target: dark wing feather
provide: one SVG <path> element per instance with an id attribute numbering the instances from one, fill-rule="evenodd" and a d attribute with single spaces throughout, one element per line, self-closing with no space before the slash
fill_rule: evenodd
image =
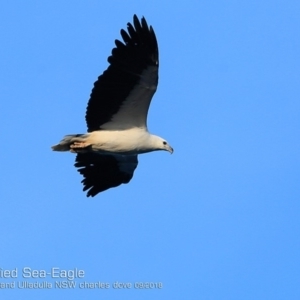
<path id="1" fill-rule="evenodd" d="M 87 153 L 81 153 L 77 154 L 75 163 L 75 167 L 77 167 L 79 173 L 83 175 L 84 179 L 83 178 L 82 182 L 84 186 L 83 191 L 87 191 L 87 197 L 91 196 L 93 197 L 99 193 L 113 187 L 115 187 L 129 182 L 133 176 L 134 171 L 137 166 L 138 162 L 136 155 L 132 156 L 124 156 L 102 155 L 91 152 Z"/>
<path id="2" fill-rule="evenodd" d="M 129 95 L 139 83 L 141 79 L 141 75 L 149 81 L 149 87 L 155 85 L 155 88 L 142 90 L 143 87 L 139 86 L 136 95 L 143 95 L 143 100 L 146 101 L 142 106 L 141 112 L 147 115 L 148 108 L 152 97 L 156 89 L 158 77 L 157 73 L 158 63 L 158 47 L 156 37 L 152 27 L 148 27 L 146 20 L 142 17 L 141 23 L 135 14 L 133 20 L 134 27 L 130 22 L 127 26 L 128 33 L 122 28 L 121 33 L 124 43 L 118 40 L 114 41 L 116 46 L 112 51 L 112 55 L 108 57 L 109 66 L 105 72 L 101 75 L 95 83 L 87 106 L 86 117 L 87 126 L 89 132 L 101 129 L 101 125 L 108 123 L 119 110 L 121 106 Z M 153 70 L 150 75 L 143 73 L 151 66 L 157 67 Z"/>

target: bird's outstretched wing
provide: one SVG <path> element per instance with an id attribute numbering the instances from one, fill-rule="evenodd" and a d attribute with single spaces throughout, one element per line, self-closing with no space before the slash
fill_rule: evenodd
<path id="1" fill-rule="evenodd" d="M 155 34 L 153 28 L 148 26 L 144 16 L 140 22 L 136 15 L 133 16 L 133 24 L 127 23 L 127 32 L 122 29 L 121 34 L 124 42 L 117 40 L 115 42 L 116 47 L 112 49 L 112 54 L 108 58 L 109 66 L 94 84 L 87 107 L 86 116 L 87 127 L 89 132 L 101 129 L 114 130 L 126 130 L 134 127 L 147 128 L 147 113 L 152 97 L 156 90 L 158 82 L 158 46 Z"/>
<path id="2" fill-rule="evenodd" d="M 81 153 L 77 154 L 75 163 L 75 167 L 77 167 L 79 173 L 83 175 L 84 179 L 83 178 L 82 182 L 84 186 L 83 191 L 87 191 L 87 197 L 92 196 L 93 197 L 97 194 L 110 188 L 118 186 L 123 183 L 128 183 L 133 176 L 134 171 L 137 166 L 138 162 L 137 155 L 124 156 L 118 155 L 106 155 L 89 152 L 87 153 Z"/>

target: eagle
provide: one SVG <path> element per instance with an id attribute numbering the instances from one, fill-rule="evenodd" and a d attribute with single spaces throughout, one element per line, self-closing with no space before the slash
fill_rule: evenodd
<path id="1" fill-rule="evenodd" d="M 115 40 L 115 45 L 108 59 L 109 66 L 98 78 L 93 87 L 87 107 L 85 116 L 87 127 L 87 133 L 66 135 L 60 142 L 51 148 L 55 151 L 69 151 L 76 154 L 75 166 L 83 177 L 83 191 L 87 191 L 87 197 L 93 197 L 99 193 L 111 188 L 128 183 L 132 178 L 138 163 L 138 155 L 154 151 L 162 150 L 173 153 L 173 149 L 165 139 L 149 133 L 147 126 L 147 115 L 151 100 L 157 88 L 159 63 L 158 45 L 155 33 L 152 26 L 149 27 L 144 16 L 140 20 L 134 14 L 132 23 L 127 23 L 127 30 L 121 29 L 120 33 L 123 41 Z"/>

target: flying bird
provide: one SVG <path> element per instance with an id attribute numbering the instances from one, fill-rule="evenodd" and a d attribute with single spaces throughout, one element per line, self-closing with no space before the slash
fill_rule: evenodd
<path id="1" fill-rule="evenodd" d="M 67 135 L 56 145 L 52 146 L 53 151 L 69 151 L 76 154 L 75 166 L 84 178 L 82 182 L 84 186 L 83 191 L 87 191 L 87 196 L 94 196 L 103 191 L 129 182 L 138 164 L 138 155 L 152 151 L 163 150 L 173 153 L 173 149 L 165 139 L 149 133 L 147 127 L 147 115 L 150 103 L 158 84 L 158 69 L 159 65 L 157 40 L 152 26 L 148 26 L 144 16 L 140 21 L 136 15 L 133 15 L 133 23 L 127 23 L 127 32 L 123 29 L 120 31 L 123 41 L 115 40 L 116 47 L 112 49 L 112 53 L 108 58 L 109 66 L 98 78 L 93 87 L 87 107 L 86 113 L 87 133 Z"/>

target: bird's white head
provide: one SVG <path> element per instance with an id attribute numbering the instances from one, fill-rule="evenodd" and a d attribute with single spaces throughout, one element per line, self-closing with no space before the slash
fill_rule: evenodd
<path id="1" fill-rule="evenodd" d="M 153 138 L 155 146 L 155 150 L 162 150 L 170 152 L 171 154 L 175 151 L 173 149 L 166 140 L 162 138 L 157 136 L 153 136 L 154 140 Z"/>

